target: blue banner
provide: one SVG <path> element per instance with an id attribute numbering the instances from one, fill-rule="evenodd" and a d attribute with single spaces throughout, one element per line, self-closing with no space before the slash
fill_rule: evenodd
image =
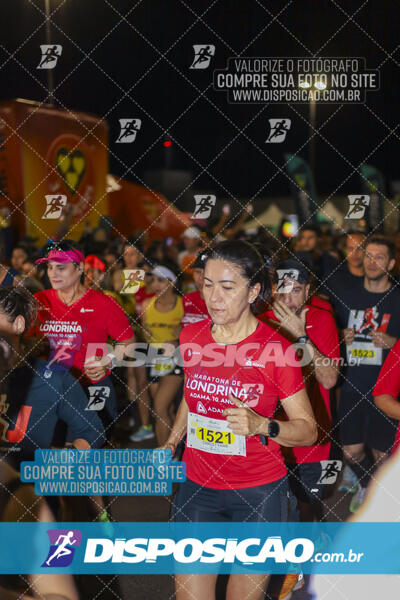
<path id="1" fill-rule="evenodd" d="M 0 545 L 0 574 L 80 573 L 93 574 L 163 574 L 188 573 L 282 573 L 292 572 L 335 574 L 400 574 L 400 523 L 164 523 L 0 523 L 0 538 L 8 541 Z"/>
<path id="2" fill-rule="evenodd" d="M 90 450 L 63 449 L 35 450 L 35 461 L 25 461 L 20 464 L 20 481 L 34 483 L 36 495 L 51 496 L 130 495 L 170 495 L 172 491 L 172 483 L 186 481 L 186 463 L 172 460 L 171 450 L 162 449 L 136 450 L 131 449 L 117 450 L 94 449 Z"/>

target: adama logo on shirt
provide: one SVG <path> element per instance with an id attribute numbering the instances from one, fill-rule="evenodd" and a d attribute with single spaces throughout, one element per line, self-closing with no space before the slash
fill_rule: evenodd
<path id="1" fill-rule="evenodd" d="M 202 402 L 198 401 L 197 403 L 196 410 L 198 413 L 207 414 L 207 411 Z"/>
<path id="2" fill-rule="evenodd" d="M 247 359 L 246 363 L 245 364 L 246 367 L 253 367 L 253 366 L 261 368 L 265 368 L 265 366 L 264 364 L 253 361 L 250 360 L 252 359 Z"/>

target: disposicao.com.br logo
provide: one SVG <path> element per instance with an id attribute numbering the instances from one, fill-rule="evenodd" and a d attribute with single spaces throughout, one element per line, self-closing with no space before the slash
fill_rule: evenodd
<path id="1" fill-rule="evenodd" d="M 278 563 L 301 563 L 310 560 L 314 552 L 314 543 L 308 538 L 294 538 L 284 544 L 280 536 L 271 536 L 266 538 L 248 538 L 240 540 L 229 538 L 211 538 L 203 540 L 193 537 L 176 540 L 169 538 L 121 538 L 113 540 L 106 538 L 91 538 L 87 540 L 84 558 L 84 563 L 105 563 L 110 561 L 114 563 L 155 563 L 160 559 L 171 557 L 176 562 L 185 564 L 202 563 L 210 564 L 214 563 L 232 563 L 239 562 L 246 565 L 257 564 L 263 564 L 270 559 Z"/>
<path id="2" fill-rule="evenodd" d="M 69 566 L 74 558 L 75 548 L 81 546 L 82 536 L 82 532 L 77 529 L 68 529 L 64 530 L 60 529 L 54 529 L 46 531 L 50 541 L 50 546 L 47 557 L 41 567 L 52 567 L 56 568 Z"/>

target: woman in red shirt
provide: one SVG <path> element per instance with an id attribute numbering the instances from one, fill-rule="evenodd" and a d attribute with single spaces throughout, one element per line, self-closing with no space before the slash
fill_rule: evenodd
<path id="1" fill-rule="evenodd" d="M 181 331 L 180 344 L 185 370 L 184 396 L 174 425 L 165 447 L 174 451 L 186 432 L 187 440 L 183 459 L 186 463 L 187 481 L 180 486 L 174 505 L 175 521 L 204 522 L 282 521 L 290 520 L 290 504 L 293 498 L 289 490 L 286 471 L 280 446 L 312 445 L 316 438 L 316 425 L 299 366 L 288 366 L 285 358 L 290 352 L 290 344 L 269 326 L 258 321 L 255 315 L 270 294 L 271 284 L 262 256 L 251 244 L 241 241 L 228 241 L 217 245 L 206 260 L 203 291 L 210 319 L 189 325 Z M 176 575 L 177 600 L 207 600 L 215 597 L 216 574 L 204 575 Z M 231 600 L 259 600 L 269 575 L 251 575 L 251 588 L 247 575 L 230 576 L 227 595 Z M 279 422 L 272 419 L 279 398 L 289 420 Z"/>
<path id="2" fill-rule="evenodd" d="M 118 415 L 115 391 L 109 374 L 116 361 L 123 358 L 126 346 L 134 341 L 133 332 L 126 315 L 116 301 L 103 293 L 90 288 L 86 289 L 82 281 L 85 257 L 73 241 L 66 240 L 48 245 L 46 256 L 35 262 L 47 265 L 47 272 L 52 288 L 34 294 L 39 305 L 37 322 L 35 326 L 34 335 L 47 338 L 50 345 L 50 354 L 47 367 L 53 370 L 67 368 L 83 386 L 88 396 L 88 405 L 86 410 L 96 410 L 106 429 L 107 438 Z M 115 340 L 116 344 L 112 352 L 107 352 L 107 342 L 109 338 Z"/>

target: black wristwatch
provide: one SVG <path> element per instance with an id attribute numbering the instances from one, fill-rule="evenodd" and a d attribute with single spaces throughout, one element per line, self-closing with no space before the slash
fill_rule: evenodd
<path id="1" fill-rule="evenodd" d="M 260 434 L 259 438 L 261 442 L 264 446 L 268 445 L 268 439 L 269 437 L 274 438 L 278 436 L 280 432 L 280 427 L 278 422 L 273 420 L 270 420 L 268 424 L 268 435 Z"/>
<path id="2" fill-rule="evenodd" d="M 309 337 L 306 335 L 302 335 L 304 336 L 301 336 L 297 339 L 296 339 L 294 343 L 299 344 L 305 344 L 309 341 Z"/>
<path id="3" fill-rule="evenodd" d="M 274 420 L 270 420 L 269 424 L 268 425 L 268 437 L 274 438 L 278 436 L 280 432 L 280 427 L 278 422 Z"/>

